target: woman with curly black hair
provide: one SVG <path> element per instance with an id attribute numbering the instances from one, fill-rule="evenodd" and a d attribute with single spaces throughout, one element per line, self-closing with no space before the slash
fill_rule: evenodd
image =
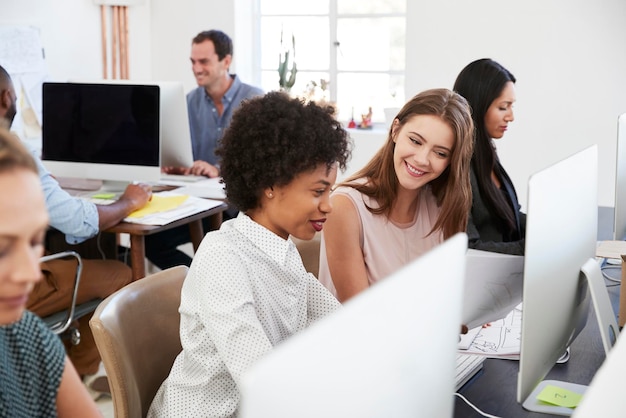
<path id="1" fill-rule="evenodd" d="M 241 210 L 237 218 L 224 222 L 220 229 L 207 234 L 193 260 L 181 294 L 181 341 L 183 349 L 177 358 L 168 377 L 154 399 L 149 416 L 236 416 L 240 400 L 239 382 L 241 377 L 253 363 L 282 341 L 338 307 L 340 303 L 304 267 L 299 254 L 290 236 L 308 240 L 321 230 L 331 208 L 329 195 L 339 168 L 344 169 L 350 152 L 347 133 L 332 116 L 333 109 L 293 99 L 282 93 L 274 92 L 242 103 L 216 152 L 221 158 L 221 170 L 228 200 Z"/>
<path id="2" fill-rule="evenodd" d="M 431 89 L 418 94 L 405 104 L 392 122 L 386 142 L 368 164 L 336 189 L 332 195 L 334 210 L 323 233 L 320 255 L 319 278 L 342 302 L 364 290 L 374 283 L 384 278 L 456 233 L 465 231 L 471 202 L 469 175 L 469 164 L 472 153 L 472 140 L 473 126 L 469 106 L 463 97 L 447 89 Z"/>

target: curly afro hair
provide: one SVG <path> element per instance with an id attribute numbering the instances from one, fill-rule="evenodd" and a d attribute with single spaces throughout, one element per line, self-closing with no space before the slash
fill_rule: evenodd
<path id="1" fill-rule="evenodd" d="M 244 211 L 258 207 L 261 193 L 267 188 L 274 186 L 283 186 L 291 182 L 298 174 L 314 169 L 322 163 L 330 168 L 336 162 L 341 170 L 345 170 L 346 164 L 350 156 L 351 147 L 348 135 L 339 122 L 333 118 L 333 107 L 322 107 L 312 102 L 305 103 L 301 100 L 292 98 L 281 92 L 270 92 L 265 95 L 244 101 L 234 114 L 230 125 L 216 150 L 216 154 L 220 159 L 220 168 L 229 203 Z"/>

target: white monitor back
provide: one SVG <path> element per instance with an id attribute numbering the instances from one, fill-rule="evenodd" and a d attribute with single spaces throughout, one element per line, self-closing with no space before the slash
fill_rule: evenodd
<path id="1" fill-rule="evenodd" d="M 517 401 L 523 403 L 551 369 L 586 322 L 589 304 L 587 283 L 580 270 L 589 259 L 594 257 L 597 233 L 597 181 L 598 177 L 597 144 L 559 162 L 531 176 L 528 183 L 528 202 L 525 250 L 521 346 Z"/>
<path id="2" fill-rule="evenodd" d="M 524 260 L 523 256 L 505 254 L 469 249 L 466 256 L 466 281 L 469 285 L 465 287 L 463 299 L 462 323 L 470 329 L 506 317 L 522 300 Z"/>
<path id="3" fill-rule="evenodd" d="M 580 403 L 573 413 L 572 417 L 579 418 L 594 418 L 598 417 L 607 418 L 623 418 L 626 410 L 626 400 L 622 384 L 626 367 L 626 336 L 621 335 L 604 362 L 593 378 Z"/>
<path id="4" fill-rule="evenodd" d="M 616 158 L 615 202 L 614 223 L 614 240 L 624 240 L 626 237 L 626 112 L 618 117 L 617 139 Z"/>
<path id="5" fill-rule="evenodd" d="M 464 279 L 467 238 L 466 234 L 457 234 L 399 271 L 348 301 L 343 308 L 286 341 L 258 362 L 243 379 L 241 418 L 370 417 L 452 417 L 455 380 L 455 361 L 460 329 L 461 303 Z"/>
<path id="6" fill-rule="evenodd" d="M 180 167 L 190 167 L 193 163 L 192 149 L 187 104 L 182 82 L 155 82 L 160 88 L 161 95 L 160 97 L 161 103 L 160 120 L 161 160 L 161 167 L 169 166 Z"/>

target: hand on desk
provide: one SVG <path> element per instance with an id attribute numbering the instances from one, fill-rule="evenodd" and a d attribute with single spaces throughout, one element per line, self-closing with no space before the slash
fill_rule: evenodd
<path id="1" fill-rule="evenodd" d="M 152 196 L 152 188 L 150 185 L 143 183 L 134 183 L 128 185 L 123 193 L 118 200 L 123 200 L 128 202 L 131 208 L 133 208 L 131 212 L 142 208 L 151 200 Z"/>
<path id="2" fill-rule="evenodd" d="M 210 178 L 214 178 L 219 176 L 219 170 L 216 166 L 212 165 L 205 161 L 200 160 L 196 160 L 191 167 L 162 167 L 162 171 L 168 174 L 196 175 L 202 175 Z"/>
<path id="3" fill-rule="evenodd" d="M 152 189 L 150 185 L 142 183 L 136 184 L 129 184 L 118 200 L 108 205 L 96 205 L 99 219 L 99 229 L 104 230 L 118 223 L 131 213 L 144 207 L 150 200 L 152 196 Z"/>

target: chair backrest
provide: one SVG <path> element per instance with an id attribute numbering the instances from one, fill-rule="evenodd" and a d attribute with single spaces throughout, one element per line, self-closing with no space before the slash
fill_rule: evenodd
<path id="1" fill-rule="evenodd" d="M 302 258 L 303 264 L 307 271 L 312 273 L 317 279 L 319 271 L 319 260 L 321 240 L 321 235 L 318 231 L 312 240 L 303 240 L 293 237 L 292 238 Z"/>
<path id="2" fill-rule="evenodd" d="M 176 357 L 182 350 L 179 331 L 180 317 L 178 312 L 182 285 L 188 270 L 187 266 L 177 266 L 148 276 L 132 283 L 106 298 L 96 310 L 89 323 L 108 376 L 113 400 L 115 417 L 145 417 L 152 401 L 161 384 L 168 375 Z"/>

